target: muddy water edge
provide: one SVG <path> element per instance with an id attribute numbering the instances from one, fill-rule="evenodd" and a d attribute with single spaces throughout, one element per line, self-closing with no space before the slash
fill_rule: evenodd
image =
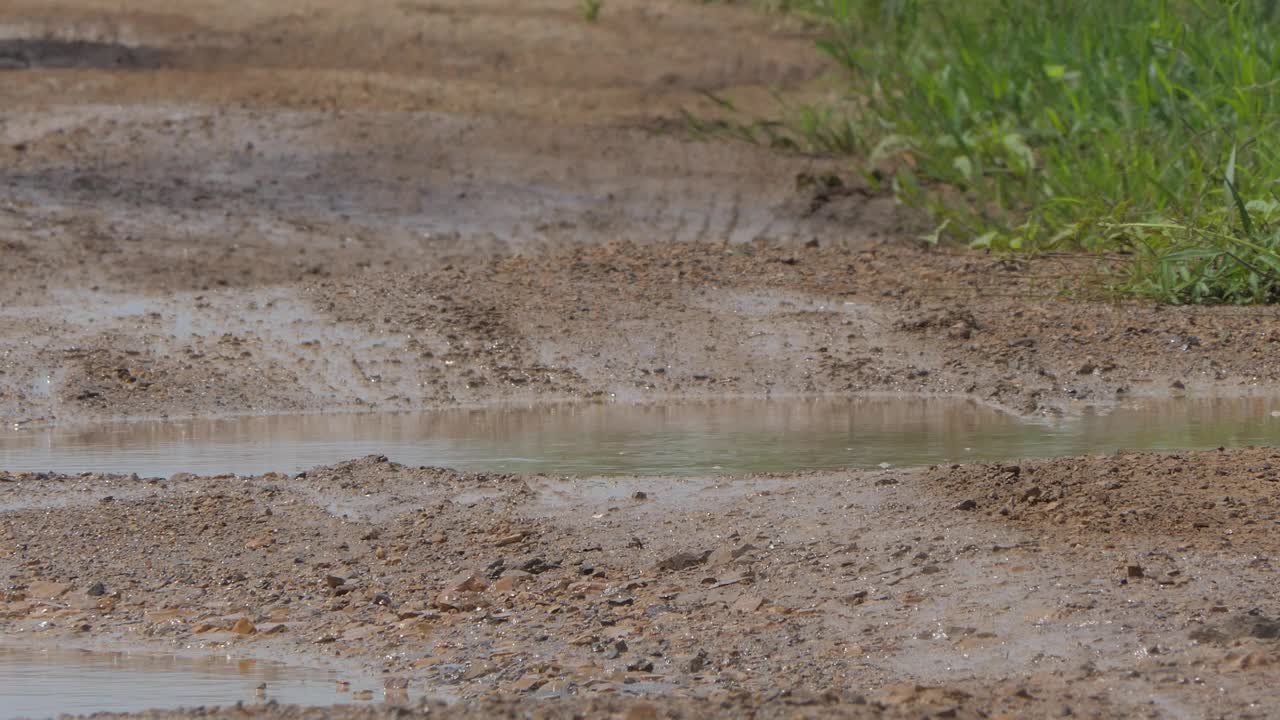
<path id="1" fill-rule="evenodd" d="M 43 0 L 0 7 L 0 175 L 0 416 L 8 427 L 330 411 L 430 411 L 492 402 L 621 401 L 906 392 L 954 395 L 1047 422 L 1147 399 L 1265 396 L 1280 390 L 1280 326 L 1272 310 L 1158 307 L 1090 300 L 1093 266 L 1074 257 L 1019 261 L 917 248 L 911 218 L 858 184 L 858 169 L 742 144 L 703 142 L 683 132 L 682 109 L 714 113 L 705 90 L 772 113 L 772 92 L 823 93 L 823 64 L 804 29 L 732 4 L 609 1 L 599 24 L 583 24 L 570 3 L 256 2 Z M 592 478 L 415 468 L 376 457 L 325 464 L 300 478 L 256 467 L 249 476 L 187 471 L 149 479 L 103 467 L 68 475 L 0 469 L 0 637 L 44 647 L 110 646 L 157 655 L 198 652 L 363 673 L 387 687 L 461 701 L 429 709 L 440 716 L 922 716 L 1269 717 L 1280 700 L 1280 601 L 1274 584 L 1280 453 L 1243 448 L 795 473 Z M 313 709 L 250 703 L 249 708 L 172 712 L 173 717 L 391 717 L 402 712 L 380 706 Z M 834 172 L 844 186 L 807 181 Z"/>

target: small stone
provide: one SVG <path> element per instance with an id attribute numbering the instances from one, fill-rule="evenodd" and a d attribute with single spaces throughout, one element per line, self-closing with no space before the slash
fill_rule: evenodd
<path id="1" fill-rule="evenodd" d="M 1139 579 L 1144 577 L 1145 573 L 1143 567 L 1139 565 L 1128 565 L 1126 569 L 1127 577 L 1133 579 Z"/>
<path id="2" fill-rule="evenodd" d="M 459 592 L 477 592 L 487 590 L 488 584 L 483 577 L 476 573 L 466 573 L 455 578 L 447 585 L 448 589 Z"/>
<path id="3" fill-rule="evenodd" d="M 668 557 L 659 562 L 656 567 L 660 571 L 680 571 L 703 564 L 710 555 L 710 551 L 701 553 L 687 552 L 678 553 Z"/>
<path id="4" fill-rule="evenodd" d="M 95 582 L 86 590 L 86 594 L 91 597 L 99 597 L 106 594 L 106 589 L 104 584 L 100 582 Z"/>
<path id="5" fill-rule="evenodd" d="M 332 589 L 335 589 L 345 584 L 345 579 L 332 575 L 326 575 L 323 581 L 326 586 Z"/>
<path id="6" fill-rule="evenodd" d="M 530 573 L 520 570 L 508 570 L 497 580 L 490 587 L 490 591 L 494 593 L 503 594 L 509 593 L 513 591 L 517 588 L 529 582 L 533 575 Z"/>
<path id="7" fill-rule="evenodd" d="M 490 602 L 477 592 L 467 591 L 446 591 L 441 593 L 436 597 L 435 604 L 439 608 L 447 610 L 468 611 L 490 606 Z"/>
<path id="8" fill-rule="evenodd" d="M 560 561 L 550 562 L 541 557 L 536 557 L 527 561 L 520 566 L 520 569 L 529 573 L 536 575 L 560 567 Z"/>
<path id="9" fill-rule="evenodd" d="M 547 682 L 541 677 L 532 676 L 527 674 L 511 685 L 511 691 L 518 693 L 528 693 L 536 690 Z"/>
<path id="10" fill-rule="evenodd" d="M 517 532 L 501 537 L 495 542 L 495 546 L 502 547 L 518 543 L 525 539 L 529 535 L 524 532 Z"/>
<path id="11" fill-rule="evenodd" d="M 735 612 L 744 613 L 750 613 L 759 610 L 764 604 L 764 599 L 756 595 L 744 594 L 733 604 L 732 608 Z"/>
<path id="12" fill-rule="evenodd" d="M 465 681 L 475 680 L 491 674 L 498 670 L 497 666 L 487 662 L 482 661 L 475 663 L 461 675 L 461 679 Z"/>
<path id="13" fill-rule="evenodd" d="M 489 585 L 480 574 L 472 572 L 457 576 L 446 585 L 446 589 L 438 595 L 435 601 L 436 606 L 445 609 L 468 611 L 483 607 L 488 607 L 489 602 L 479 594 L 488 589 Z"/>
<path id="14" fill-rule="evenodd" d="M 630 672 L 652 672 L 654 667 L 653 663 L 646 659 L 641 658 L 631 662 L 625 668 Z"/>
<path id="15" fill-rule="evenodd" d="M 728 545 L 722 546 L 711 552 L 707 559 L 707 564 L 714 567 L 730 564 L 755 549 L 753 545 L 747 544 L 737 546 L 732 546 Z"/>
<path id="16" fill-rule="evenodd" d="M 236 621 L 232 627 L 232 632 L 233 632 L 239 635 L 251 635 L 257 632 L 256 626 L 247 618 L 242 617 Z"/>
<path id="17" fill-rule="evenodd" d="M 974 510 L 977 506 L 976 500 L 971 499 L 967 499 L 955 505 L 953 509 L 961 511 L 969 511 Z"/>
<path id="18" fill-rule="evenodd" d="M 858 590 L 844 597 L 843 599 L 846 604 L 853 606 L 860 605 L 866 602 L 869 594 L 867 590 Z"/>

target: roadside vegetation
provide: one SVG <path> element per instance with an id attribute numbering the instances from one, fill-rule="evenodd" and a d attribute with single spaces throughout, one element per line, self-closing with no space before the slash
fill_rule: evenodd
<path id="1" fill-rule="evenodd" d="M 1280 52 L 1280 0 L 971 0 L 959 3 L 918 0 L 795 0 L 787 6 L 822 28 L 821 48 L 847 72 L 847 105 L 799 108 L 785 126 L 754 126 L 742 132 L 810 152 L 855 154 L 869 161 L 871 180 L 889 187 L 904 202 L 930 211 L 938 226 L 928 241 L 951 241 L 1007 252 L 1084 251 L 1120 256 L 1107 283 L 1115 290 L 1172 303 L 1268 303 L 1280 301 Z"/>
<path id="2" fill-rule="evenodd" d="M 579 6 L 580 12 L 584 20 L 588 22 L 593 23 L 599 19 L 600 13 L 603 8 L 604 0 L 580 0 Z"/>

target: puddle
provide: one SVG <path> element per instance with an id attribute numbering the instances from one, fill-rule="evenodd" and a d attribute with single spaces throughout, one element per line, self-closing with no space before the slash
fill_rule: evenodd
<path id="1" fill-rule="evenodd" d="M 0 39 L 0 70 L 88 68 L 111 69 L 135 69 L 156 68 L 164 65 L 167 53 L 156 49 L 141 47 L 133 47 L 115 43 L 79 40 L 41 39 L 16 38 L 12 39 Z"/>
<path id="2" fill-rule="evenodd" d="M 895 398 L 891 399 L 826 399 L 689 402 L 666 405 L 548 405 L 421 413 L 251 417 L 238 419 L 140 422 L 79 428 L 11 428 L 0 433 L 0 469 L 11 471 L 112 472 L 164 477 L 177 472 L 254 474 L 270 471 L 292 472 L 372 454 L 383 454 L 400 463 L 451 467 L 465 470 L 578 475 L 703 475 L 814 470 L 847 467 L 905 466 L 1013 458 L 1094 454 L 1123 449 L 1164 450 L 1280 444 L 1280 399 L 1178 400 L 1144 403 L 1057 421 L 1023 421 L 966 400 Z"/>
<path id="3" fill-rule="evenodd" d="M 168 709 L 234 705 L 238 702 L 259 703 L 271 700 L 292 704 L 315 705 L 349 704 L 361 701 L 360 691 L 375 690 L 355 682 L 346 688 L 338 686 L 338 674 L 249 660 L 232 660 L 224 657 L 188 658 L 124 653 L 0 646 L 0 720 L 52 718 L 64 714 L 86 714 L 98 712 L 138 712 L 150 709 Z M 371 696 L 377 701 L 405 702 L 410 695 L 388 697 L 380 687 Z"/>

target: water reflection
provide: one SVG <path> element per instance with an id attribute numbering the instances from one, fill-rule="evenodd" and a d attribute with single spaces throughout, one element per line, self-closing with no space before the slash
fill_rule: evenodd
<path id="1" fill-rule="evenodd" d="M 581 475 L 776 472 L 851 467 L 898 466 L 991 459 L 1089 454 L 1122 449 L 1173 449 L 1272 444 L 1280 439 L 1280 400 L 1263 398 L 1149 402 L 1058 421 L 1022 421 L 969 401 L 949 399 L 893 398 L 716 401 L 653 405 L 593 404 L 495 408 L 424 413 L 265 417 L 105 425 L 87 429 L 19 429 L 0 434 L 0 470 L 27 470 L 136 472 L 145 476 L 194 473 L 294 471 L 370 454 L 384 454 L 406 464 L 451 466 L 460 469 Z"/>
<path id="2" fill-rule="evenodd" d="M 318 705 L 355 702 L 352 693 L 336 683 L 334 674 L 268 663 L 215 657 L 187 658 L 73 650 L 0 647 L 0 720 L 48 718 L 64 714 L 84 714 L 96 712 L 136 712 L 148 709 L 228 705 L 276 700 L 283 703 Z"/>

